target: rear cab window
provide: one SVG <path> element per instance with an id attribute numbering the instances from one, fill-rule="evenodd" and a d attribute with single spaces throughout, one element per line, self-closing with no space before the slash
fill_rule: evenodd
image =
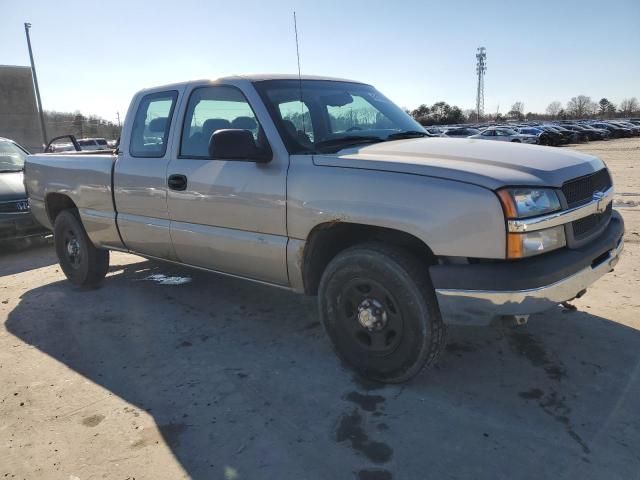
<path id="1" fill-rule="evenodd" d="M 163 157 L 166 152 L 170 126 L 178 94 L 176 90 L 145 95 L 140 101 L 135 115 L 129 148 L 129 152 L 132 157 Z"/>

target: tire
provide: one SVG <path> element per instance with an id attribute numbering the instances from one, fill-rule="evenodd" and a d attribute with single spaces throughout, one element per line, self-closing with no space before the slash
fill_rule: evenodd
<path id="1" fill-rule="evenodd" d="M 516 139 L 515 139 L 510 142 L 512 143 L 521 143 L 521 141 Z"/>
<path id="2" fill-rule="evenodd" d="M 60 266 L 66 277 L 75 285 L 86 288 L 96 288 L 105 277 L 109 267 L 109 251 L 96 248 L 90 240 L 77 214 L 69 210 L 64 210 L 56 218 L 54 224 L 54 243 Z"/>
<path id="3" fill-rule="evenodd" d="M 425 263 L 403 251 L 380 244 L 374 243 L 351 247 L 337 255 L 325 269 L 320 283 L 318 301 L 321 320 L 337 354 L 344 362 L 362 376 L 372 380 L 387 383 L 402 383 L 417 375 L 424 367 L 434 364 L 446 344 L 446 327 L 441 318 L 434 290 Z"/>

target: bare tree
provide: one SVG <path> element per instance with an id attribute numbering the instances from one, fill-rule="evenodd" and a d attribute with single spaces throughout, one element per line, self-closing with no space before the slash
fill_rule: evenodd
<path id="1" fill-rule="evenodd" d="M 73 113 L 66 112 L 44 111 L 47 130 L 52 137 L 63 135 L 72 134 L 78 137 L 87 136 L 91 136 L 104 137 L 108 139 L 117 139 L 120 135 L 120 129 L 117 124 L 94 115 L 86 116 L 77 111 Z"/>
<path id="2" fill-rule="evenodd" d="M 524 103 L 520 101 L 518 101 L 513 104 L 510 111 L 508 113 L 509 116 L 516 119 L 521 120 L 524 118 Z"/>
<path id="3" fill-rule="evenodd" d="M 514 111 L 521 113 L 519 114 L 524 114 L 524 103 L 520 101 L 516 102 L 512 105 L 511 110 Z"/>
<path id="4" fill-rule="evenodd" d="M 556 117 L 562 109 L 562 105 L 561 102 L 557 101 L 552 101 L 548 106 L 546 110 L 547 114 L 553 117 Z"/>
<path id="5" fill-rule="evenodd" d="M 631 97 L 633 98 L 628 98 L 621 101 L 619 109 L 623 116 L 627 117 L 632 115 L 635 111 L 639 110 L 639 105 L 638 101 L 636 97 Z"/>
<path id="6" fill-rule="evenodd" d="M 476 110 L 472 109 L 464 109 L 462 112 L 465 117 L 465 118 L 470 119 L 474 118 L 475 114 L 476 114 Z"/>
<path id="7" fill-rule="evenodd" d="M 430 110 L 428 106 L 424 104 L 422 104 L 417 108 L 412 111 L 411 114 L 412 115 L 416 118 L 427 116 L 430 112 Z"/>
<path id="8" fill-rule="evenodd" d="M 572 97 L 567 104 L 566 110 L 569 115 L 578 118 L 582 118 L 593 114 L 597 109 L 596 104 L 592 101 L 590 97 L 583 95 L 579 95 L 576 97 Z"/>

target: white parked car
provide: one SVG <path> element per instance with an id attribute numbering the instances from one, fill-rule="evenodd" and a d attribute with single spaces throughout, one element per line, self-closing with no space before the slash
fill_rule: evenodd
<path id="1" fill-rule="evenodd" d="M 83 151 L 96 150 L 106 150 L 110 148 L 105 138 L 83 138 L 76 140 Z"/>
<path id="2" fill-rule="evenodd" d="M 521 134 L 509 128 L 503 127 L 492 127 L 486 129 L 480 133 L 467 138 L 474 139 L 492 140 L 518 143 L 536 144 L 538 141 L 537 135 Z"/>
<path id="3" fill-rule="evenodd" d="M 67 142 L 65 143 L 52 143 L 50 146 L 50 152 L 60 152 L 71 151 L 75 151 L 75 146 L 71 143 Z"/>

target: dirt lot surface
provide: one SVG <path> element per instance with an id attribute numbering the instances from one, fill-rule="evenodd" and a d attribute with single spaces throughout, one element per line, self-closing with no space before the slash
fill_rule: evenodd
<path id="1" fill-rule="evenodd" d="M 589 143 L 574 148 L 602 156 L 610 166 L 617 188 L 616 205 L 627 221 L 626 251 L 615 272 L 602 279 L 576 304 L 578 311 L 560 309 L 532 317 L 524 328 L 452 328 L 448 348 L 439 365 L 407 385 L 380 387 L 357 380 L 335 358 L 318 322 L 314 299 L 222 277 L 152 263 L 133 255 L 113 254 L 111 271 L 102 289 L 80 292 L 64 280 L 50 246 L 0 256 L 0 479 L 270 479 L 541 479 L 640 479 L 640 139 Z"/>

